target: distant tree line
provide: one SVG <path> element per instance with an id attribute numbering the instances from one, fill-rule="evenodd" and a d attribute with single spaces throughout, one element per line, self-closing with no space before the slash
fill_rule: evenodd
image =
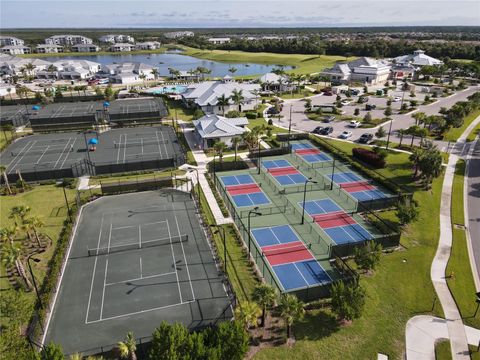
<path id="1" fill-rule="evenodd" d="M 425 51 L 428 55 L 439 58 L 458 58 L 476 60 L 480 60 L 480 45 L 466 42 L 449 42 L 437 43 L 401 40 L 367 39 L 348 41 L 334 40 L 336 41 L 326 41 L 317 36 L 308 38 L 255 40 L 237 39 L 233 38 L 229 43 L 218 45 L 212 45 L 204 38 L 196 36 L 189 38 L 181 39 L 180 42 L 185 45 L 205 49 L 238 50 L 250 52 L 268 52 L 288 54 L 334 55 L 345 56 L 393 57 L 407 54 L 411 54 L 414 50 L 421 49 Z"/>

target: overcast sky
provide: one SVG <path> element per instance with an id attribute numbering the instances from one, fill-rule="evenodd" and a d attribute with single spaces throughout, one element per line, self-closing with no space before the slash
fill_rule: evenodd
<path id="1" fill-rule="evenodd" d="M 51 1 L 33 0 L 29 1 L 17 0 L 0 0 L 1 12 L 1 28 L 9 28 L 98 27 L 123 28 L 127 27 L 144 28 L 235 27 L 317 27 L 328 26 L 435 25 L 480 25 L 480 0 L 451 0 L 447 1 L 429 0 L 406 1 L 402 0 L 372 0 L 284 1 L 268 0 L 246 1 L 240 0 L 194 1 L 134 0 L 101 0 L 93 1 L 63 0 Z"/>

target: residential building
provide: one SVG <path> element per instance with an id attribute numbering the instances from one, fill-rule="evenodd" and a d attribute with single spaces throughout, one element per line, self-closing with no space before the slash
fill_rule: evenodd
<path id="1" fill-rule="evenodd" d="M 172 76 L 175 80 L 184 81 L 199 81 L 200 77 L 200 74 L 193 72 L 182 70 L 181 69 L 178 73 L 178 75 L 174 75 Z"/>
<path id="2" fill-rule="evenodd" d="M 79 35 L 55 35 L 45 39 L 45 44 L 49 44 L 67 46 L 82 44 L 91 44 L 93 43 L 92 39 Z"/>
<path id="3" fill-rule="evenodd" d="M 73 52 L 97 52 L 101 49 L 96 45 L 90 44 L 76 44 L 78 45 L 73 45 L 71 48 Z"/>
<path id="4" fill-rule="evenodd" d="M 190 31 L 176 31 L 174 32 L 168 32 L 163 34 L 164 37 L 171 39 L 175 39 L 185 37 L 192 37 L 194 36 L 194 32 Z"/>
<path id="5" fill-rule="evenodd" d="M 101 65 L 98 63 L 86 60 L 70 60 L 66 59 L 50 63 L 51 66 L 46 67 L 44 70 L 37 72 L 37 78 L 54 79 L 81 80 L 91 78 L 101 70 Z"/>
<path id="6" fill-rule="evenodd" d="M 136 43 L 136 48 L 140 50 L 153 50 L 158 49 L 161 47 L 161 43 L 156 41 L 151 41 L 147 42 L 142 42 Z"/>
<path id="7" fill-rule="evenodd" d="M 153 80 L 155 77 L 154 71 L 155 67 L 147 64 L 136 62 L 126 62 L 128 63 L 112 64 L 103 65 L 101 68 L 102 73 L 108 75 L 112 83 L 124 84 L 137 83 L 141 82 L 145 80 Z M 143 80 L 142 78 L 144 74 L 145 78 Z"/>
<path id="8" fill-rule="evenodd" d="M 135 45 L 128 43 L 116 43 L 110 46 L 110 51 L 115 52 L 127 52 L 131 51 L 135 49 Z"/>
<path id="9" fill-rule="evenodd" d="M 3 54 L 0 57 L 0 73 L 11 76 L 19 76 L 23 75 L 25 69 L 27 64 L 32 64 L 33 68 L 28 71 L 29 75 L 36 76 L 38 72 L 46 69 L 53 63 L 41 59 L 37 59 L 33 58 L 29 59 L 20 58 Z"/>
<path id="10" fill-rule="evenodd" d="M 234 79 L 227 75 L 221 81 L 207 81 L 189 85 L 186 91 L 182 95 L 182 99 L 187 107 L 199 106 L 205 114 L 221 114 L 226 113 L 231 110 L 238 110 L 242 111 L 249 110 L 253 110 L 258 103 L 259 96 L 254 93 L 261 90 L 260 84 L 240 83 L 235 82 Z M 218 105 L 218 98 L 223 96 L 230 98 L 235 91 L 240 92 L 244 99 L 243 104 L 237 105 L 230 99 L 229 104 L 223 107 Z"/>
<path id="11" fill-rule="evenodd" d="M 391 67 L 385 61 L 364 57 L 360 58 L 350 62 L 341 62 L 337 63 L 331 68 L 323 70 L 320 74 L 329 78 L 331 82 L 335 84 L 355 82 L 363 83 L 369 85 L 381 84 L 387 81 L 390 75 Z"/>
<path id="12" fill-rule="evenodd" d="M 132 36 L 120 34 L 111 34 L 107 35 L 104 35 L 100 37 L 99 36 L 99 41 L 103 43 L 109 43 L 113 44 L 118 43 L 132 43 L 134 42 L 134 38 Z"/>
<path id="13" fill-rule="evenodd" d="M 266 73 L 258 79 L 261 85 L 263 91 L 268 92 L 276 92 L 278 91 L 283 92 L 288 91 L 292 91 L 296 89 L 296 85 L 290 82 L 288 77 L 283 75 L 279 75 L 274 73 Z"/>
<path id="14" fill-rule="evenodd" d="M 197 120 L 192 121 L 195 128 L 194 133 L 196 136 L 201 147 L 205 149 L 213 146 L 218 141 L 224 142 L 229 147 L 233 146 L 232 139 L 236 137 L 240 137 L 244 132 L 249 131 L 244 127 L 250 123 L 246 117 L 232 118 L 227 118 L 214 114 L 210 114 L 204 116 Z"/>
<path id="15" fill-rule="evenodd" d="M 393 59 L 393 63 L 396 65 L 408 67 L 410 65 L 416 67 L 427 66 L 425 65 L 432 66 L 436 66 L 444 64 L 441 60 L 431 57 L 425 54 L 425 51 L 421 50 L 416 50 L 413 54 L 405 55 L 397 57 Z"/>
<path id="16" fill-rule="evenodd" d="M 208 38 L 207 41 L 215 45 L 219 45 L 223 44 L 228 43 L 231 41 L 231 38 L 227 37 L 222 37 L 224 38 Z"/>
<path id="17" fill-rule="evenodd" d="M 24 40 L 11 36 L 0 36 L 0 46 L 19 46 L 24 45 Z"/>
<path id="18" fill-rule="evenodd" d="M 36 47 L 36 52 L 39 53 L 59 53 L 63 52 L 63 47 L 59 45 L 45 44 L 38 44 Z"/>
<path id="19" fill-rule="evenodd" d="M 9 45 L 1 48 L 1 52 L 5 54 L 15 55 L 26 54 L 30 54 L 31 52 L 31 48 L 23 45 Z"/>

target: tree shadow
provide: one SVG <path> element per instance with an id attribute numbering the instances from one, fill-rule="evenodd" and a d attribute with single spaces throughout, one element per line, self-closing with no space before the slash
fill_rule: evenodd
<path id="1" fill-rule="evenodd" d="M 325 311 L 321 310 L 321 311 L 310 312 L 306 313 L 303 319 L 298 321 L 294 325 L 294 333 L 297 340 L 316 340 L 324 338 L 329 336 L 339 330 L 339 323 L 334 315 Z"/>

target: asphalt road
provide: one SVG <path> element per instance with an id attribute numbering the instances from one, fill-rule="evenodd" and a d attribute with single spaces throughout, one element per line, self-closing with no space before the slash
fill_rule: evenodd
<path id="1" fill-rule="evenodd" d="M 337 121 L 327 124 L 320 121 L 316 121 L 308 119 L 304 112 L 304 106 L 305 102 L 300 99 L 286 100 L 283 107 L 282 118 L 273 118 L 274 124 L 284 127 L 288 127 L 290 116 L 290 107 L 292 111 L 292 128 L 297 130 L 311 132 L 316 126 L 332 126 L 334 130 L 330 136 L 336 138 L 344 131 L 348 130 L 352 132 L 352 136 L 349 140 L 355 141 L 364 133 L 375 133 L 378 128 L 351 128 L 347 126 L 348 121 Z M 480 90 L 480 86 L 473 86 L 445 98 L 440 98 L 437 102 L 426 105 L 420 105 L 417 111 L 423 112 L 428 115 L 437 115 L 442 107 L 449 108 L 459 101 L 463 101 L 470 95 Z M 411 114 L 394 114 L 391 116 L 392 120 L 392 132 L 401 128 L 405 129 L 416 123 Z M 373 97 L 371 95 L 369 103 L 377 105 L 380 109 L 371 111 L 373 118 L 384 117 L 383 110 L 386 106 L 386 99 Z M 310 97 L 312 100 L 312 105 L 329 104 L 335 102 L 335 96 L 325 96 L 321 94 Z M 352 114 L 355 108 L 359 108 L 364 109 L 364 105 L 353 103 L 351 105 L 347 105 L 342 108 L 348 114 Z M 398 143 L 400 139 L 396 134 L 391 136 L 390 141 Z M 447 148 L 447 142 L 438 142 L 439 149 Z M 394 112 L 400 107 L 400 102 L 391 104 Z M 423 94 L 417 94 L 416 99 L 421 101 L 424 96 Z M 389 123 L 382 124 L 387 132 L 389 128 Z M 405 103 L 411 99 L 407 93 L 405 96 Z M 410 137 L 404 137 L 404 142 L 409 142 Z M 361 117 L 367 111 L 361 110 Z M 392 95 L 400 95 L 396 93 Z"/>
<path id="2" fill-rule="evenodd" d="M 477 141 L 473 150 L 472 156 L 468 164 L 468 168 L 467 185 L 466 189 L 467 193 L 467 205 L 468 217 L 466 225 L 467 224 L 470 235 L 477 274 L 480 274 L 480 141 Z"/>

